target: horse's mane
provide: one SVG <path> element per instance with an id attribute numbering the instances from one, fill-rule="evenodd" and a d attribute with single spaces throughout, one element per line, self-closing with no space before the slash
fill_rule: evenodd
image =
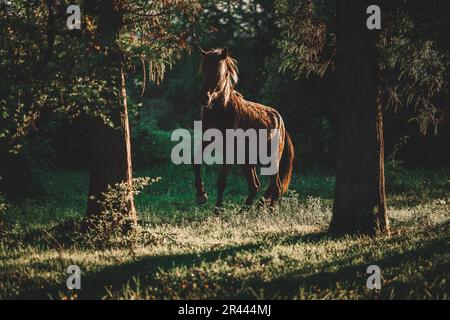
<path id="1" fill-rule="evenodd" d="M 216 87 L 214 91 L 209 97 L 208 106 L 217 98 L 222 97 L 224 106 L 227 106 L 231 99 L 241 99 L 242 95 L 234 89 L 234 87 L 238 81 L 238 72 L 237 61 L 229 56 L 219 62 L 219 80 Z M 214 49 L 210 51 L 219 55 L 222 51 L 222 49 Z"/>

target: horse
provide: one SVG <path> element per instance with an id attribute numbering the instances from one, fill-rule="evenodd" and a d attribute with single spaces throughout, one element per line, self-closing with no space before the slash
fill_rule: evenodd
<path id="1" fill-rule="evenodd" d="M 245 100 L 242 94 L 234 89 L 238 81 L 237 61 L 229 56 L 227 48 L 206 51 L 200 49 L 201 55 L 200 72 L 203 76 L 203 80 L 200 95 L 201 112 L 200 113 L 203 129 L 216 128 L 224 134 L 226 129 L 241 129 L 246 130 L 251 128 L 255 129 L 278 130 L 278 150 L 277 169 L 275 174 L 271 175 L 269 184 L 260 203 L 268 203 L 272 208 L 282 194 L 287 191 L 291 180 L 294 160 L 294 147 L 290 136 L 286 130 L 282 117 L 275 109 L 261 104 Z M 246 209 L 251 206 L 260 188 L 260 183 L 256 170 L 256 164 L 251 164 L 246 157 L 245 163 L 241 164 L 242 170 L 248 186 L 248 194 L 242 209 Z M 217 181 L 217 198 L 215 210 L 218 214 L 223 205 L 223 197 L 230 165 L 224 162 L 221 166 Z M 200 164 L 194 163 L 196 198 L 198 204 L 204 204 L 208 199 L 202 179 Z M 203 152 L 204 148 L 211 142 L 202 142 L 199 152 Z M 248 144 L 245 144 L 245 150 L 248 155 Z M 267 140 L 272 139 L 269 135 Z"/>

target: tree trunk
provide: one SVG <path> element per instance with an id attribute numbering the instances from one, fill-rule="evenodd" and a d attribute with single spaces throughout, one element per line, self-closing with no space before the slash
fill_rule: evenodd
<path id="1" fill-rule="evenodd" d="M 340 233 L 361 233 L 371 235 L 389 232 L 384 184 L 384 150 L 381 93 L 378 93 L 378 63 L 376 42 L 378 31 L 367 29 L 366 24 L 367 15 L 366 8 L 371 4 L 366 1 L 341 0 L 337 2 L 337 54 L 336 65 L 338 81 L 339 99 L 337 118 L 337 157 L 336 180 L 332 220 L 330 226 L 330 231 Z"/>
<path id="2" fill-rule="evenodd" d="M 91 119 L 90 128 L 90 150 L 91 154 L 90 181 L 89 193 L 87 209 L 87 216 L 99 215 L 103 210 L 97 201 L 102 199 L 101 194 L 107 190 L 108 185 L 113 185 L 120 182 L 127 182 L 131 190 L 132 182 L 132 169 L 131 146 L 127 104 L 125 82 L 123 68 L 120 68 L 121 76 L 121 92 L 118 111 L 120 113 L 121 123 L 120 128 L 113 128 L 104 123 L 102 119 L 97 118 Z M 135 222 L 137 220 L 133 197 L 131 195 L 127 204 L 127 212 Z"/>
<path id="3" fill-rule="evenodd" d="M 113 127 L 104 123 L 100 117 L 92 117 L 90 124 L 90 162 L 91 160 L 89 194 L 86 213 L 88 218 L 97 216 L 104 210 L 98 201 L 102 199 L 102 193 L 107 191 L 107 186 L 126 181 L 130 190 L 132 186 L 132 169 L 131 146 L 127 104 L 126 87 L 122 53 L 116 43 L 121 27 L 121 14 L 118 8 L 114 6 L 114 2 L 101 0 L 89 2 L 88 11 L 97 17 L 98 30 L 96 36 L 89 39 L 90 43 L 95 43 L 91 40 L 95 38 L 96 48 L 90 50 L 95 51 L 100 58 L 92 60 L 97 63 L 101 60 L 102 66 L 93 66 L 96 70 L 94 75 L 118 90 L 109 90 L 106 99 L 108 103 L 103 112 L 109 114 L 113 123 Z M 133 222 L 137 221 L 132 193 L 128 198 L 124 214 L 129 214 Z"/>

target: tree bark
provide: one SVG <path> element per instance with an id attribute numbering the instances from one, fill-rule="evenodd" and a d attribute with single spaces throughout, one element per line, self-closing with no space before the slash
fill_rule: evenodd
<path id="1" fill-rule="evenodd" d="M 386 200 L 384 182 L 384 149 L 381 94 L 378 90 L 378 57 L 376 44 L 378 31 L 366 28 L 366 9 L 371 4 L 366 1 L 340 0 L 336 2 L 337 26 L 337 51 L 336 68 L 338 81 L 339 99 L 337 117 L 337 156 L 336 179 L 332 221 L 329 228 L 330 232 L 345 233 L 358 233 L 373 235 L 389 232 L 389 228 L 386 209 Z"/>
<path id="2" fill-rule="evenodd" d="M 126 182 L 130 190 L 132 186 L 132 166 L 130 132 L 129 126 L 123 56 L 116 42 L 121 26 L 121 16 L 120 9 L 111 1 L 100 0 L 90 2 L 87 11 L 97 18 L 98 29 L 95 36 L 89 39 L 89 43 L 96 45 L 91 50 L 96 52 L 99 58 L 93 59 L 97 64 L 100 60 L 102 65 L 93 67 L 95 75 L 116 90 L 109 90 L 105 97 L 108 103 L 104 111 L 109 114 L 113 123 L 113 127 L 104 123 L 100 117 L 93 117 L 90 122 L 90 181 L 86 215 L 90 217 L 98 216 L 104 210 L 98 202 L 108 187 L 121 182 Z M 133 196 L 131 193 L 128 198 L 124 214 L 130 215 L 132 223 L 136 223 L 137 219 Z"/>

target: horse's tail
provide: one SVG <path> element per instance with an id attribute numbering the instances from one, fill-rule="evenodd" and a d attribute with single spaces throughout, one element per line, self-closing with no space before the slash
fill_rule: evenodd
<path id="1" fill-rule="evenodd" d="M 281 157 L 279 167 L 279 174 L 281 182 L 281 192 L 284 193 L 287 191 L 291 180 L 293 167 L 294 157 L 295 152 L 293 144 L 289 134 L 285 130 L 285 142 L 283 151 Z"/>

